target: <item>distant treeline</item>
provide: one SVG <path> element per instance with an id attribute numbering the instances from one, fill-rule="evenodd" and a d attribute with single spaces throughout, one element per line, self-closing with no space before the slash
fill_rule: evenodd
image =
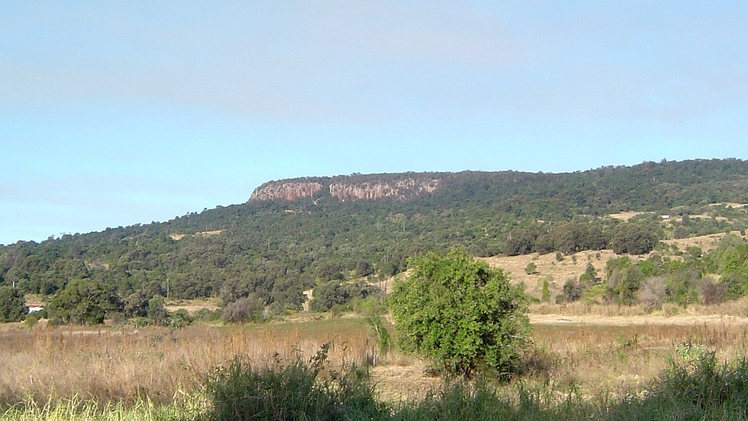
<path id="1" fill-rule="evenodd" d="M 432 250 L 442 252 L 459 245 L 474 255 L 570 252 L 608 248 L 627 253 L 644 253 L 654 248 L 659 239 L 745 229 L 744 212 L 724 206 L 716 207 L 708 204 L 728 202 L 748 203 L 748 162 L 734 159 L 649 163 L 628 167 L 608 167 L 566 174 L 507 172 L 415 173 L 348 176 L 360 181 L 396 181 L 405 177 L 441 180 L 435 192 L 405 200 L 339 201 L 322 191 L 318 197 L 292 202 L 255 201 L 193 213 L 165 222 L 114 228 L 87 234 L 65 235 L 38 243 L 28 241 L 0 247 L 0 285 L 14 286 L 25 292 L 52 296 L 77 279 L 100 283 L 121 297 L 150 293 L 177 298 L 220 296 L 226 304 L 245 297 L 270 308 L 273 313 L 300 308 L 305 299 L 303 290 L 342 280 L 390 276 L 406 269 L 408 256 Z M 654 212 L 625 222 L 610 218 L 607 214 L 630 210 Z M 660 215 L 670 215 L 675 221 L 663 228 Z M 365 294 L 363 286 L 347 294 Z M 706 219 L 692 216 L 707 213 Z"/>

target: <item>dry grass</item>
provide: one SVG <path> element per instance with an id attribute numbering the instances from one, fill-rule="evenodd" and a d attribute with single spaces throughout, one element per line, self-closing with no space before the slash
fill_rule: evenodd
<path id="1" fill-rule="evenodd" d="M 25 329 L 20 324 L 4 325 L 0 335 L 0 403 L 12 403 L 31 398 L 36 402 L 77 397 L 84 400 L 96 398 L 99 402 L 116 401 L 133 402 L 146 396 L 157 402 L 169 402 L 196 391 L 208 370 L 232 360 L 237 355 L 245 355 L 257 366 L 297 357 L 310 358 L 326 342 L 334 343 L 329 355 L 333 361 L 364 363 L 372 358 L 377 346 L 370 338 L 368 330 L 361 320 L 341 319 L 294 324 L 274 324 L 233 327 L 214 327 L 198 325 L 177 331 L 159 328 L 113 330 L 108 328 L 91 329 L 70 327 L 51 329 L 39 325 L 34 329 Z"/>
<path id="2" fill-rule="evenodd" d="M 613 394 L 627 390 L 638 389 L 665 369 L 669 361 L 695 356 L 694 349 L 699 352 L 712 351 L 722 360 L 746 356 L 748 333 L 746 324 L 713 323 L 685 325 L 670 325 L 640 324 L 623 326 L 593 325 L 578 323 L 570 323 L 566 325 L 554 324 L 535 324 L 535 344 L 542 352 L 547 369 L 538 377 L 551 384 L 553 390 L 562 390 L 574 387 L 581 391 L 583 396 L 594 396 L 604 391 Z"/>
<path id="3" fill-rule="evenodd" d="M 555 253 L 543 254 L 536 253 L 517 256 L 498 256 L 483 258 L 491 267 L 503 269 L 514 283 L 524 283 L 527 293 L 531 296 L 541 299 L 542 284 L 544 280 L 548 279 L 552 298 L 559 293 L 564 283 L 569 279 L 577 279 L 585 272 L 588 263 L 592 264 L 599 276 L 603 277 L 605 272 L 605 265 L 609 259 L 627 256 L 636 261 L 647 259 L 651 253 L 646 255 L 619 255 L 610 250 L 602 250 L 598 251 L 584 251 L 563 257 L 562 261 L 557 261 Z M 674 245 L 680 250 L 685 250 L 689 247 L 694 246 L 701 248 L 703 252 L 707 252 L 714 248 L 726 234 L 721 233 L 710 235 L 680 239 L 662 240 L 669 245 Z M 535 263 L 536 271 L 532 274 L 526 274 L 525 269 L 530 262 Z M 669 256 L 674 259 L 678 256 Z M 738 231 L 732 233 L 739 235 Z"/>
<path id="4" fill-rule="evenodd" d="M 0 403 L 10 404 L 31 399 L 38 402 L 60 399 L 94 399 L 98 402 L 141 402 L 144 397 L 160 403 L 168 403 L 198 394 L 205 374 L 215 367 L 231 361 L 235 355 L 246 355 L 256 367 L 277 361 L 311 357 L 327 342 L 334 343 L 329 356 L 334 363 L 351 362 L 370 365 L 376 357 L 377 366 L 372 367 L 372 377 L 382 398 L 392 400 L 416 398 L 438 385 L 440 380 L 430 375 L 424 361 L 395 351 L 380 357 L 372 333 L 364 321 L 357 318 L 338 318 L 297 322 L 228 327 L 198 325 L 177 331 L 158 328 L 126 329 L 47 328 L 41 325 L 29 330 L 18 324 L 2 326 L 0 337 Z M 536 306 L 532 315 L 534 352 L 529 359 L 529 373 L 522 381 L 549 385 L 560 394 L 574 389 L 590 397 L 602 391 L 615 394 L 622 390 L 640 387 L 664 369 L 669 361 L 680 357 L 678 351 L 690 346 L 694 349 L 714 351 L 722 359 L 745 356 L 748 345 L 748 318 L 715 314 L 719 307 L 687 309 L 680 315 L 639 315 L 636 308 L 601 307 L 595 314 L 586 309 L 546 305 L 547 314 L 539 314 L 541 307 Z M 747 303 L 738 302 L 733 311 Z"/>
<path id="5" fill-rule="evenodd" d="M 620 256 L 609 250 L 589 251 L 580 252 L 570 256 L 564 256 L 562 261 L 557 260 L 555 254 L 540 254 L 536 253 L 517 256 L 497 256 L 481 259 L 488 263 L 490 267 L 500 268 L 507 274 L 514 283 L 524 283 L 527 293 L 534 297 L 541 298 L 543 279 L 548 279 L 552 297 L 559 293 L 564 283 L 571 278 L 576 279 L 585 272 L 588 263 L 592 264 L 599 275 L 604 274 L 606 264 L 608 260 Z M 524 270 L 530 262 L 536 264 L 536 273 L 528 275 Z"/>

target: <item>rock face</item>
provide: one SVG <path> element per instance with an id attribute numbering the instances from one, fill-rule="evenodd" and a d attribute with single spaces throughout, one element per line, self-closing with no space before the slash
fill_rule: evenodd
<path id="1" fill-rule="evenodd" d="M 253 193 L 250 200 L 270 201 L 292 201 L 317 198 L 327 194 L 341 201 L 393 199 L 404 200 L 424 194 L 433 193 L 439 186 L 440 182 L 439 178 L 411 177 L 401 177 L 396 179 L 373 176 L 341 176 L 337 177 L 308 180 L 299 179 L 268 182 L 257 188 Z"/>
<path id="2" fill-rule="evenodd" d="M 311 198 L 324 187 L 318 182 L 295 182 L 291 181 L 287 182 L 274 182 L 266 183 L 255 190 L 249 200 L 259 200 L 263 201 L 276 200 L 293 201 L 305 198 Z"/>
<path id="3" fill-rule="evenodd" d="M 438 180 L 429 180 L 417 181 L 411 178 L 408 178 L 390 183 L 383 182 L 373 183 L 366 182 L 356 183 L 348 183 L 340 182 L 330 184 L 329 189 L 332 196 L 342 201 L 357 200 L 375 200 L 387 198 L 405 199 L 425 193 L 432 193 L 438 186 Z"/>

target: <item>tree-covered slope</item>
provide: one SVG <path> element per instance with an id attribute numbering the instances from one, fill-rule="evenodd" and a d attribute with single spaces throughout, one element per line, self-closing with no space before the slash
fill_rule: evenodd
<path id="1" fill-rule="evenodd" d="M 73 280 L 87 278 L 107 284 L 124 297 L 144 289 L 178 298 L 221 295 L 227 302 L 249 294 L 275 309 L 298 308 L 303 300 L 302 290 L 324 280 L 350 278 L 369 274 L 385 276 L 404 269 L 408 256 L 429 250 L 442 250 L 461 245 L 474 255 L 560 251 L 607 247 L 648 231 L 657 237 L 673 234 L 657 230 L 649 219 L 623 223 L 605 216 L 624 210 L 655 211 L 659 214 L 692 214 L 711 203 L 731 202 L 748 203 L 748 162 L 740 160 L 700 160 L 679 162 L 645 163 L 630 167 L 608 167 L 566 174 L 503 172 L 419 173 L 317 177 L 266 183 L 246 203 L 187 214 L 167 222 L 115 228 L 99 232 L 61 236 L 41 243 L 21 242 L 0 248 L 0 285 L 14 285 L 29 293 L 53 294 Z M 274 186 L 283 189 L 282 185 L 294 185 L 299 193 L 287 200 L 257 194 Z M 688 229 L 724 230 L 732 227 L 715 220 L 708 228 L 692 222 Z M 303 190 L 303 183 L 316 183 L 319 187 Z"/>

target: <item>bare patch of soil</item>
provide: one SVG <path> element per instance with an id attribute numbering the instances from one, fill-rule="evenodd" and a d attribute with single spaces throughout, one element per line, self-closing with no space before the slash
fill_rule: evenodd
<path id="1" fill-rule="evenodd" d="M 688 326 L 711 325 L 748 325 L 748 318 L 735 316 L 723 315 L 686 315 L 666 316 L 658 315 L 616 316 L 586 315 L 578 316 L 571 316 L 560 314 L 530 314 L 530 320 L 531 324 L 538 325 L 581 325 L 604 326 L 624 326 L 641 325 L 664 326 Z"/>

